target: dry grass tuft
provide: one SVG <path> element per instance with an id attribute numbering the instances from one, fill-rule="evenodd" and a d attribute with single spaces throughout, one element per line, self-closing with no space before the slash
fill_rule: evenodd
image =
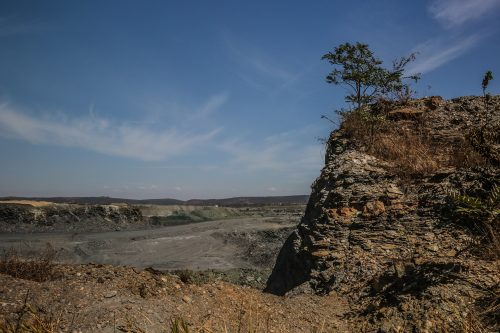
<path id="1" fill-rule="evenodd" d="M 55 260 L 58 254 L 58 252 L 49 244 L 47 244 L 46 249 L 30 258 L 24 258 L 18 255 L 17 251 L 13 248 L 4 252 L 0 260 L 0 273 L 8 274 L 12 277 L 40 282 L 51 280 L 55 279 L 55 267 L 56 265 Z"/>
<path id="2" fill-rule="evenodd" d="M 187 322 L 181 318 L 176 318 L 171 320 L 170 327 L 171 333 L 189 333 L 189 328 Z"/>
<path id="3" fill-rule="evenodd" d="M 29 292 L 28 292 L 20 309 L 17 311 L 14 319 L 0 321 L 0 333 L 53 333 L 60 332 L 61 314 L 57 315 L 51 312 L 48 312 L 40 308 L 28 304 Z"/>
<path id="4" fill-rule="evenodd" d="M 194 273 L 192 270 L 186 269 L 181 270 L 173 271 L 174 274 L 178 276 L 182 283 L 189 284 L 194 283 Z"/>
<path id="5" fill-rule="evenodd" d="M 462 223 L 476 235 L 469 247 L 469 251 L 487 260 L 496 260 L 500 259 L 500 186 L 494 184 L 485 197 L 470 196 L 465 194 L 460 194 L 451 191 L 449 195 L 455 205 L 455 213 L 457 217 L 457 222 Z"/>
<path id="6" fill-rule="evenodd" d="M 425 120 L 420 114 L 405 120 L 390 120 L 386 117 L 387 109 L 382 111 L 358 110 L 341 113 L 342 119 L 341 130 L 367 152 L 389 163 L 393 172 L 404 177 L 402 178 L 428 174 L 434 172 L 443 167 L 455 167 L 459 168 L 486 165 L 487 161 L 472 146 L 465 136 L 461 137 L 454 137 L 453 141 L 439 140 L 433 138 L 426 125 Z"/>
<path id="7" fill-rule="evenodd" d="M 489 295 L 480 301 L 480 304 L 483 310 L 479 315 L 483 322 L 484 322 L 490 327 L 494 329 L 492 330 L 500 331 L 500 284 L 497 283 L 490 291 Z"/>
<path id="8" fill-rule="evenodd" d="M 405 130 L 399 130 L 393 129 L 385 132 L 375 134 L 375 139 L 370 149 L 370 153 L 391 163 L 395 172 L 401 175 L 413 175 L 428 174 L 434 172 L 440 167 L 443 157 L 441 152 L 437 151 L 436 147 L 431 146 L 426 138 L 413 132 Z"/>

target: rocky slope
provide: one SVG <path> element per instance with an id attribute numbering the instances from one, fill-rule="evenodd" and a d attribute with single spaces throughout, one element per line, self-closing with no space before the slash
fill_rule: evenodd
<path id="1" fill-rule="evenodd" d="M 0 232 L 47 231 L 73 231 L 84 230 L 88 231 L 119 230 L 125 228 L 132 228 L 149 223 L 143 217 L 141 212 L 138 208 L 126 205 L 82 205 L 60 204 L 53 204 L 42 206 L 34 206 L 27 204 L 0 203 Z"/>
<path id="2" fill-rule="evenodd" d="M 280 252 L 272 274 L 267 283 L 266 291 L 280 295 L 304 292 L 323 294 L 340 294 L 348 298 L 366 323 L 368 331 L 394 332 L 429 331 L 462 331 L 464 319 L 482 302 L 493 294 L 498 296 L 500 273 L 498 260 L 475 257 L 466 250 L 475 236 L 470 230 L 456 223 L 449 191 L 454 190 L 471 195 L 483 195 L 500 182 L 499 168 L 492 165 L 468 168 L 456 164 L 438 168 L 430 173 L 401 177 L 390 162 L 376 157 L 351 139 L 343 128 L 333 132 L 329 139 L 324 168 L 312 186 L 312 191 L 305 214 L 295 231 L 287 240 Z M 425 124 L 426 135 L 437 145 L 453 147 L 462 144 L 465 133 L 486 122 L 499 125 L 500 96 L 496 96 L 487 110 L 481 98 L 466 97 L 448 101 L 436 98 L 414 101 L 411 106 L 390 111 L 391 126 L 414 128 Z"/>

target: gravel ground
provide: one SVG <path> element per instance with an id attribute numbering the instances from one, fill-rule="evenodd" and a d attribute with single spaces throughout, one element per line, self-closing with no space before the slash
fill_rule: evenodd
<path id="1" fill-rule="evenodd" d="M 57 322 L 55 331 L 70 332 L 170 332 L 170 321 L 175 318 L 183 318 L 188 324 L 191 332 L 200 332 L 202 328 L 207 332 L 302 332 L 353 332 L 342 319 L 348 308 L 345 301 L 333 295 L 325 297 L 310 295 L 301 295 L 289 297 L 281 297 L 263 293 L 257 289 L 229 284 L 216 279 L 203 284 L 183 283 L 178 277 L 125 267 L 117 267 L 102 265 L 61 265 L 56 267 L 57 277 L 50 281 L 38 282 L 14 278 L 8 275 L 0 274 L 0 324 L 8 320 L 14 323 L 26 299 L 35 311 L 34 315 L 45 319 L 52 318 L 52 322 Z M 29 321 L 33 314 L 25 314 L 23 320 Z"/>
<path id="2" fill-rule="evenodd" d="M 85 233 L 0 233 L 0 250 L 15 248 L 20 255 L 28 256 L 40 252 L 48 243 L 59 252 L 58 260 L 64 263 L 91 263 L 134 266 L 140 268 L 151 267 L 161 270 L 173 270 L 180 269 L 203 270 L 211 269 L 224 270 L 239 268 L 253 269 L 270 268 L 278 251 L 293 224 L 289 221 L 263 218 L 245 218 L 238 219 L 214 221 L 144 230 Z M 251 249 L 258 249 L 257 253 L 253 253 Z"/>

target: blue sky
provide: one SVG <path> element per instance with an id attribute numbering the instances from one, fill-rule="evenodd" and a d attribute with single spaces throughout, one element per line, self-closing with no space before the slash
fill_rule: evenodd
<path id="1" fill-rule="evenodd" d="M 324 149 L 317 139 L 328 135 L 332 125 L 319 117 L 343 106 L 343 88 L 325 83 L 325 76 L 331 69 L 320 57 L 342 42 L 367 42 L 377 56 L 389 64 L 392 59 L 417 51 L 420 55 L 408 70 L 422 72 L 422 79 L 416 88 L 418 96 L 441 95 L 447 98 L 481 94 L 480 84 L 484 71 L 491 69 L 499 77 L 491 82 L 490 90 L 498 95 L 500 88 L 500 0 L 358 1 L 102 1 L 49 1 L 1 0 L 0 9 L 0 196 L 79 196 L 102 195 L 137 198 L 216 198 L 233 196 L 306 194 L 323 165 Z"/>

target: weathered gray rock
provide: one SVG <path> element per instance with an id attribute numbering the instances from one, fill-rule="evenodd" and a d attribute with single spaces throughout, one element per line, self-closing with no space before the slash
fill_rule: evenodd
<path id="1" fill-rule="evenodd" d="M 470 232 L 456 224 L 450 223 L 451 209 L 448 194 L 450 190 L 464 191 L 471 194 L 484 194 L 493 184 L 500 182 L 499 168 L 447 168 L 428 175 L 402 180 L 386 163 L 368 154 L 345 136 L 341 129 L 333 132 L 328 142 L 324 168 L 312 186 L 312 191 L 305 214 L 297 228 L 287 240 L 281 250 L 272 273 L 267 283 L 266 291 L 280 295 L 292 292 L 297 288 L 304 289 L 304 283 L 317 294 L 324 294 L 334 291 L 356 297 L 372 293 L 381 277 L 390 271 L 393 277 L 403 274 L 405 266 L 398 266 L 397 262 L 431 261 L 437 258 L 452 258 L 466 248 L 471 238 Z M 434 140 L 444 143 L 463 139 L 465 131 L 482 123 L 485 117 L 491 120 L 493 116 L 485 111 L 481 98 L 468 97 L 447 101 L 435 97 L 413 102 L 412 116 L 426 117 L 427 131 Z M 500 96 L 494 98 L 497 109 L 500 104 Z"/>

